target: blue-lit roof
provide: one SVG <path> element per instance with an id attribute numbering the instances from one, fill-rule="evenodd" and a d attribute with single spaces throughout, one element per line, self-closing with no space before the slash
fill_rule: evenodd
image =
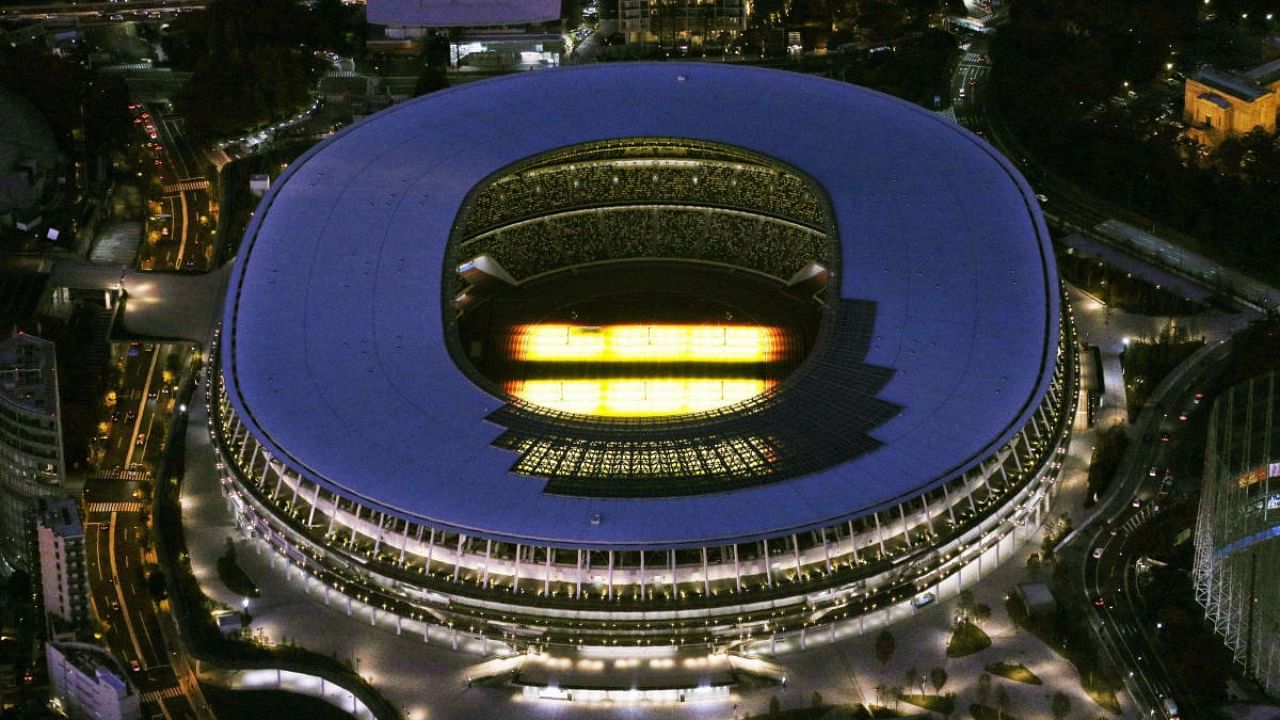
<path id="1" fill-rule="evenodd" d="M 1048 238 L 1032 192 L 1008 162 L 983 141 L 948 121 L 901 101 L 856 86 L 789 73 L 717 64 L 597 64 L 460 85 L 393 108 L 345 130 L 297 160 L 263 200 L 240 252 L 225 311 L 223 357 L 232 403 L 274 452 L 319 482 L 365 498 L 372 507 L 474 535 L 514 541 L 623 547 L 713 544 L 815 527 L 892 505 L 956 476 L 985 458 L 1021 428 L 1047 389 L 1057 346 L 1058 286 Z M 812 176 L 829 193 L 842 245 L 841 296 L 876 302 L 874 338 L 864 362 L 895 371 L 878 396 L 903 410 L 871 433 L 883 445 L 851 461 L 785 482 L 708 495 L 647 499 L 578 498 L 543 493 L 545 480 L 509 474 L 516 455 L 490 445 L 503 429 L 484 420 L 504 403 L 473 385 L 452 362 L 443 340 L 441 292 L 446 244 L 463 198 L 486 176 L 520 159 L 589 140 L 639 136 L 691 138 L 736 145 L 777 158 Z"/>

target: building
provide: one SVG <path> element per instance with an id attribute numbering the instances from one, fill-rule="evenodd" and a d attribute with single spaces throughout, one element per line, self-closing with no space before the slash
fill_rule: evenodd
<path id="1" fill-rule="evenodd" d="M 1246 134 L 1257 128 L 1269 133 L 1276 131 L 1277 115 L 1280 110 L 1280 59 L 1243 73 L 1237 74 L 1205 68 L 1186 80 L 1184 95 L 1184 120 L 1188 127 L 1188 135 L 1205 145 L 1211 146 L 1232 134 Z"/>
<path id="2" fill-rule="evenodd" d="M 556 0 L 451 0 L 445 3 L 434 0 L 374 0 L 368 3 L 368 19 L 370 23 L 384 26 L 383 38 L 370 41 L 370 50 L 387 54 L 417 53 L 423 38 L 430 33 L 440 32 L 448 38 L 450 67 L 464 66 L 475 71 L 507 72 L 557 66 L 564 48 L 560 25 L 560 2 Z"/>
<path id="3" fill-rule="evenodd" d="M 276 181 L 247 232 L 228 293 L 210 391 L 210 426 L 229 506 L 241 524 L 348 605 L 417 633 L 553 651 L 588 645 L 686 645 L 762 654 L 859 631 L 870 614 L 900 618 L 922 592 L 943 600 L 992 570 L 1048 518 L 1076 395 L 1076 360 L 1049 242 L 1034 194 L 1005 158 L 967 131 L 900 100 L 821 78 L 731 65 L 596 64 L 459 86 L 397 106 L 311 150 Z M 575 107 L 590 97 L 593 112 L 526 112 L 527 107 Z"/>
<path id="4" fill-rule="evenodd" d="M 1272 695 L 1280 695 L 1280 595 L 1275 591 L 1280 584 L 1280 432 L 1274 425 L 1280 418 L 1280 379 L 1274 371 L 1233 386 L 1215 401 L 1210 416 L 1201 501 L 1196 525 L 1194 578 L 1197 601 L 1205 607 L 1206 615 L 1233 654 L 1235 660 Z"/>
<path id="5" fill-rule="evenodd" d="M 619 27 L 627 43 L 636 44 L 655 44 L 664 48 L 681 50 L 700 49 L 708 47 L 724 48 L 746 29 L 748 16 L 747 3 L 742 0 L 617 0 Z"/>
<path id="6" fill-rule="evenodd" d="M 141 717 L 141 700 L 138 692 L 129 680 L 120 663 L 104 649 L 90 644 L 66 642 L 51 642 L 46 644 L 46 652 L 51 698 L 71 720 L 136 720 Z"/>
<path id="7" fill-rule="evenodd" d="M 61 496 L 64 492 L 65 473 L 54 343 L 22 333 L 0 342 L 0 572 L 6 575 L 16 569 L 33 572 L 30 555 L 29 515 L 37 498 Z"/>
<path id="8" fill-rule="evenodd" d="M 76 503 L 71 499 L 56 500 L 41 498 L 36 502 L 35 521 L 36 544 L 40 563 L 40 580 L 44 608 L 55 636 L 89 629 L 91 618 L 88 605 L 88 587 L 84 551 L 84 533 Z"/>

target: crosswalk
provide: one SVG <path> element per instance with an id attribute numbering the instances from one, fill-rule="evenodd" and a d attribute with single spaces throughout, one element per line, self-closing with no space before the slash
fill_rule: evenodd
<path id="1" fill-rule="evenodd" d="M 178 686 L 175 686 L 159 690 L 141 693 L 139 697 L 143 703 L 153 703 L 165 699 L 177 698 L 183 695 L 182 689 Z"/>
<path id="2" fill-rule="evenodd" d="M 86 510 L 91 513 L 100 512 L 140 512 L 144 509 L 142 502 L 96 502 L 86 504 Z"/>
<path id="3" fill-rule="evenodd" d="M 113 470 L 109 471 L 96 473 L 91 476 L 91 480 L 118 480 L 142 482 L 149 480 L 149 473 L 144 470 Z"/>
<path id="4" fill-rule="evenodd" d="M 167 193 L 172 193 L 199 190 L 207 190 L 209 187 L 209 180 L 202 178 L 192 178 L 179 181 L 179 182 L 165 185 L 163 190 Z"/>

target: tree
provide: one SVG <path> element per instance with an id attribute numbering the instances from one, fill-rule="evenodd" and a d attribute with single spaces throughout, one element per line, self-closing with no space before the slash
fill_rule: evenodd
<path id="1" fill-rule="evenodd" d="M 920 683 L 920 674 L 918 670 L 915 666 L 911 666 L 906 668 L 903 675 L 904 677 L 905 683 L 908 687 L 912 687 Z"/>
<path id="2" fill-rule="evenodd" d="M 890 661 L 894 654 L 896 649 L 896 641 L 891 632 L 886 629 L 881 632 L 877 638 L 875 645 L 875 655 L 882 665 L 886 665 Z"/>
<path id="3" fill-rule="evenodd" d="M 1071 708 L 1070 698 L 1064 693 L 1060 691 L 1054 694 L 1052 698 L 1051 705 L 1053 716 L 1058 720 L 1064 720 L 1069 713 Z"/>
<path id="4" fill-rule="evenodd" d="M 978 686 L 976 691 L 977 699 L 979 704 L 985 704 L 990 696 L 991 684 L 991 675 L 985 672 L 978 678 Z"/>
<path id="5" fill-rule="evenodd" d="M 1006 712 L 1010 703 L 1010 698 L 1005 687 L 1002 685 L 997 687 L 996 694 L 996 701 L 998 709 L 998 714 L 1000 718 L 1003 718 L 1004 713 Z"/>
<path id="6" fill-rule="evenodd" d="M 413 95 L 416 97 L 449 87 L 445 71 L 442 66 L 434 65 L 428 65 L 424 69 L 415 84 Z"/>
<path id="7" fill-rule="evenodd" d="M 935 689 L 935 693 L 940 693 L 942 689 L 945 685 L 948 679 L 948 674 L 944 667 L 935 667 L 930 670 L 930 680 Z"/>
<path id="8" fill-rule="evenodd" d="M 814 691 L 814 692 L 811 698 L 811 707 L 818 708 L 824 706 L 824 700 L 822 696 L 819 691 Z"/>
<path id="9" fill-rule="evenodd" d="M 147 577 L 147 582 L 148 590 L 155 601 L 159 601 L 163 599 L 167 596 L 167 592 L 165 584 L 165 577 L 162 571 L 158 570 L 153 570 Z"/>
<path id="10" fill-rule="evenodd" d="M 974 616 L 979 626 L 981 626 L 986 620 L 990 619 L 992 612 L 990 605 L 980 603 L 975 606 L 974 611 Z"/>
<path id="11" fill-rule="evenodd" d="M 903 688 L 900 686 L 892 686 L 888 689 L 894 704 L 893 707 L 896 709 L 899 705 L 903 692 Z"/>
<path id="12" fill-rule="evenodd" d="M 959 595 L 955 606 L 956 622 L 962 622 L 967 621 L 973 612 L 975 604 L 973 593 L 969 590 L 962 590 Z"/>
<path id="13" fill-rule="evenodd" d="M 768 716 L 772 718 L 780 717 L 781 711 L 781 703 L 776 695 L 770 698 L 768 709 Z"/>

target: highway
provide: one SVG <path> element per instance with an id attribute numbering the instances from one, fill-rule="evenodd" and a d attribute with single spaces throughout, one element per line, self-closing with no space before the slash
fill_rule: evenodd
<path id="1" fill-rule="evenodd" d="M 132 678 L 144 701 L 144 717 L 182 720 L 198 718 L 179 685 L 173 665 L 178 660 L 166 644 L 155 605 L 147 586 L 148 560 L 143 542 L 142 503 L 131 495 L 140 484 L 123 482 L 109 483 L 99 482 L 86 489 L 85 546 L 91 606 L 103 625 L 102 642 L 134 672 Z"/>

